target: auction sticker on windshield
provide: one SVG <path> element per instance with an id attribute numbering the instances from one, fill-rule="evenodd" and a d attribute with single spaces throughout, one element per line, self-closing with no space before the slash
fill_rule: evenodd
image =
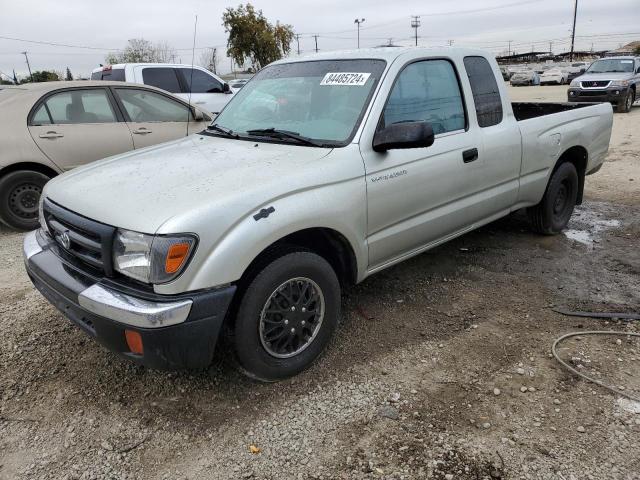
<path id="1" fill-rule="evenodd" d="M 372 73 L 338 72 L 330 72 L 325 75 L 320 84 L 321 85 L 355 86 L 363 86 L 366 82 L 371 74 Z"/>

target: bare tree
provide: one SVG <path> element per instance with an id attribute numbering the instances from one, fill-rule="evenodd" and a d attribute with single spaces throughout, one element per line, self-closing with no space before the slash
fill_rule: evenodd
<path id="1" fill-rule="evenodd" d="M 219 59 L 217 53 L 217 48 L 207 48 L 201 53 L 199 61 L 199 65 L 206 68 L 216 74 L 219 63 Z"/>
<path id="2" fill-rule="evenodd" d="M 155 45 L 156 62 L 161 63 L 171 63 L 175 62 L 176 50 L 168 44 L 165 40 L 164 42 L 160 42 Z"/>
<path id="3" fill-rule="evenodd" d="M 145 39 L 140 38 L 138 39 L 132 39 L 128 40 L 127 45 L 121 52 L 113 52 L 108 54 L 105 59 L 107 63 L 113 64 L 120 63 L 166 63 L 174 61 L 175 55 L 175 49 L 166 42 L 160 42 L 154 45 Z"/>

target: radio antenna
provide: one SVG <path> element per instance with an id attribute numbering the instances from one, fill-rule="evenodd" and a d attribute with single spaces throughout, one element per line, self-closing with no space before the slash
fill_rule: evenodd
<path id="1" fill-rule="evenodd" d="M 189 134 L 189 121 L 192 114 L 191 100 L 193 85 L 192 81 L 193 79 L 194 62 L 195 52 L 196 39 L 197 25 L 198 16 L 196 14 L 195 19 L 193 36 L 192 57 L 189 86 L 188 106 L 187 119 L 187 137 Z"/>

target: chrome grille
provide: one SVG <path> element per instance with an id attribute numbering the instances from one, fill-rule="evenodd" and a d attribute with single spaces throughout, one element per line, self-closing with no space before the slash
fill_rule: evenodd
<path id="1" fill-rule="evenodd" d="M 64 208 L 46 198 L 43 207 L 44 218 L 50 233 L 63 250 L 73 257 L 109 276 L 113 276 L 112 255 L 112 245 L 115 228 L 89 219 Z"/>
<path id="2" fill-rule="evenodd" d="M 608 87 L 611 82 L 612 81 L 606 80 L 602 80 L 600 81 L 582 81 L 581 84 L 582 88 L 604 88 Z"/>

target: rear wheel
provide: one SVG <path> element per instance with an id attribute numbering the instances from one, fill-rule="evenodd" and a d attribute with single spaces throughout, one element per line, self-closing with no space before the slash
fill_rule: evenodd
<path id="1" fill-rule="evenodd" d="M 617 104 L 617 112 L 622 113 L 627 113 L 630 111 L 635 100 L 634 95 L 634 91 L 630 89 L 623 100 Z"/>
<path id="2" fill-rule="evenodd" d="M 544 195 L 540 203 L 535 206 L 528 209 L 528 213 L 534 230 L 538 233 L 547 235 L 551 235 L 559 233 L 566 227 L 573 212 L 577 198 L 579 182 L 578 175 L 575 167 L 572 163 L 566 162 L 560 165 L 552 175 Z"/>
<path id="3" fill-rule="evenodd" d="M 20 170 L 8 174 L 0 179 L 0 220 L 4 223 L 13 228 L 20 230 L 32 230 L 38 228 L 38 210 L 39 200 L 44 186 L 50 177 L 39 172 L 24 170 Z"/>
<path id="4" fill-rule="evenodd" d="M 274 259 L 258 273 L 245 290 L 239 305 L 233 329 L 232 342 L 238 364 L 243 372 L 253 378 L 263 381 L 275 381 L 292 376 L 308 368 L 325 349 L 338 323 L 341 296 L 338 278 L 329 263 L 319 255 L 306 251 L 294 251 Z"/>

